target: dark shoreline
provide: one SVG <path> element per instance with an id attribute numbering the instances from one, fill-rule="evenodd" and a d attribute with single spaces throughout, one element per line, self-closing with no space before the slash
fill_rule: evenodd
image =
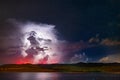
<path id="1" fill-rule="evenodd" d="M 111 73 L 116 73 L 120 74 L 120 63 L 80 63 L 76 64 L 9 64 L 1 65 L 0 68 L 0 72 L 67 72 L 72 73 L 70 72 L 75 73 L 73 72 L 77 73 L 96 72 Z"/>

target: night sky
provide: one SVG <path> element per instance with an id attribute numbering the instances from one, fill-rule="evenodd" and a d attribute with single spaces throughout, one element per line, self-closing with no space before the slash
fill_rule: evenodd
<path id="1" fill-rule="evenodd" d="M 12 20 L 16 20 L 24 23 L 25 22 L 29 21 L 37 23 L 53 24 L 58 32 L 59 32 L 58 36 L 60 36 L 60 39 L 67 41 L 66 46 L 77 46 L 76 49 L 71 48 L 65 49 L 66 54 L 67 55 L 63 56 L 67 58 L 62 62 L 69 62 L 72 58 L 74 63 L 74 61 L 83 62 L 120 62 L 120 58 L 119 60 L 120 54 L 120 1 L 118 0 L 32 0 L 24 0 L 26 1 L 18 0 L 10 0 L 6 1 L 0 1 L 0 63 L 12 63 L 16 59 L 14 58 L 20 56 L 16 52 L 16 50 L 20 51 L 18 45 L 13 45 L 19 43 L 19 39 L 18 34 L 19 36 L 19 29 L 12 24 Z M 12 54 L 7 54 L 10 48 L 15 49 L 10 53 Z M 15 35 L 16 37 L 17 35 L 17 39 L 13 39 Z M 79 57 L 82 56 L 82 58 Z"/>

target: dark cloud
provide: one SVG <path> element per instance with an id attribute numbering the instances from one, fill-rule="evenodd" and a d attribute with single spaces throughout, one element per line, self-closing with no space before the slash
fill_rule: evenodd
<path id="1" fill-rule="evenodd" d="M 1 26 L 0 33 L 0 45 L 1 43 L 0 48 L 6 48 L 16 46 L 20 46 L 20 41 L 21 33 L 19 27 L 16 26 L 8 22 L 5 22 L 7 23 L 3 23 L 5 24 Z"/>

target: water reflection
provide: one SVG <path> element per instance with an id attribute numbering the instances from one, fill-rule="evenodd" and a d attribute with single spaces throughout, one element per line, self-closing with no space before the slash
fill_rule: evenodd
<path id="1" fill-rule="evenodd" d="M 23 73 L 19 75 L 21 79 L 22 80 L 59 80 L 58 77 L 59 79 L 59 74 L 55 73 Z"/>
<path id="2" fill-rule="evenodd" d="M 41 73 L 37 72 L 39 73 L 35 72 L 29 72 L 31 73 L 27 72 L 23 72 L 25 73 L 0 73 L 0 80 L 120 80 L 120 74 L 115 74 L 101 73 Z"/>
<path id="3" fill-rule="evenodd" d="M 36 75 L 36 78 L 39 80 L 59 80 L 58 77 L 59 79 L 59 75 L 55 73 L 40 73 Z"/>

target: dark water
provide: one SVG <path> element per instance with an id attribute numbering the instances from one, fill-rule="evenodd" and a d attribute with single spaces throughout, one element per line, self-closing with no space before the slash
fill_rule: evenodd
<path id="1" fill-rule="evenodd" d="M 120 80 L 120 74 L 112 74 L 98 73 L 38 73 L 40 72 L 36 73 L 37 72 L 33 73 L 28 73 L 22 72 L 24 73 L 0 73 L 0 80 Z"/>

